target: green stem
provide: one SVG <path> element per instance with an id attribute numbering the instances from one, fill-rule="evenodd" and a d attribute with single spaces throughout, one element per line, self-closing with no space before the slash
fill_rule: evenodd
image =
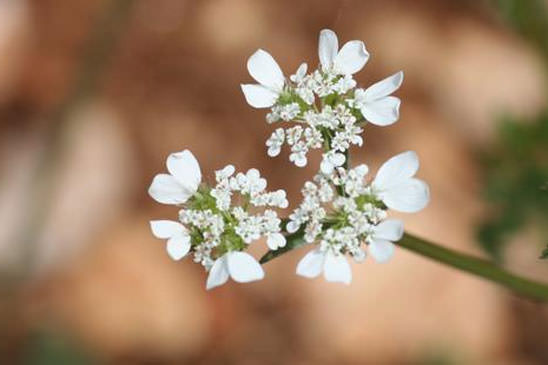
<path id="1" fill-rule="evenodd" d="M 548 301 L 548 285 L 525 278 L 511 273 L 496 265 L 489 261 L 453 250 L 441 246 L 409 234 L 405 234 L 403 238 L 396 244 L 413 252 L 468 273 L 496 283 L 516 293 L 526 297 L 540 301 Z M 301 229 L 300 231 L 286 236 L 287 241 L 286 246 L 275 251 L 268 251 L 259 261 L 263 264 L 275 258 L 306 244 L 303 238 L 303 233 Z"/>
<path id="2" fill-rule="evenodd" d="M 405 234 L 403 238 L 396 244 L 416 253 L 447 265 L 494 282 L 521 295 L 542 301 L 548 301 L 548 285 L 525 278 L 511 273 L 496 265 L 489 261 L 446 248 L 409 234 Z"/>

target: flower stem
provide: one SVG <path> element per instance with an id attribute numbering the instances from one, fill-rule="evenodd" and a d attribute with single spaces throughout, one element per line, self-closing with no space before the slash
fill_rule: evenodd
<path id="1" fill-rule="evenodd" d="M 494 282 L 524 296 L 541 301 L 548 301 L 548 285 L 525 278 L 511 273 L 496 265 L 489 261 L 446 248 L 409 234 L 405 234 L 403 238 L 396 244 L 418 254 L 469 273 Z"/>
<path id="2" fill-rule="evenodd" d="M 396 244 L 415 253 L 429 258 L 444 264 L 494 282 L 516 293 L 526 297 L 540 301 L 548 301 L 548 285 L 538 282 L 513 274 L 494 264 L 486 260 L 443 247 L 439 245 L 406 233 L 403 238 Z M 294 249 L 306 244 L 303 238 L 303 231 L 301 230 L 286 237 L 286 246 L 274 251 L 268 251 L 259 261 L 263 264 Z"/>

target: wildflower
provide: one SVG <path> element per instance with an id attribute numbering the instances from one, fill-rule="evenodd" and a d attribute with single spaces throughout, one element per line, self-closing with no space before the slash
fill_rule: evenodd
<path id="1" fill-rule="evenodd" d="M 321 171 L 325 174 L 331 174 L 335 168 L 343 165 L 346 161 L 346 157 L 341 153 L 335 152 L 333 149 L 323 154 L 323 158 L 320 167 Z"/>
<path id="2" fill-rule="evenodd" d="M 326 29 L 320 31 L 318 53 L 323 72 L 333 72 L 339 75 L 350 75 L 356 73 L 362 69 L 366 63 L 369 57 L 368 53 L 363 42 L 355 40 L 345 43 L 339 51 L 338 46 L 338 39 L 336 35 L 332 30 Z"/>
<path id="3" fill-rule="evenodd" d="M 373 225 L 370 232 L 367 236 L 367 241 L 369 244 L 369 252 L 377 262 L 384 262 L 388 260 L 393 256 L 394 250 L 394 246 L 393 242 L 400 240 L 403 235 L 403 222 L 399 220 L 392 219 L 381 222 L 377 225 Z"/>
<path id="4" fill-rule="evenodd" d="M 242 84 L 241 88 L 248 104 L 255 108 L 264 108 L 273 106 L 283 90 L 285 81 L 283 73 L 277 63 L 269 53 L 259 48 L 248 60 L 247 65 L 249 73 L 259 84 Z"/>
<path id="5" fill-rule="evenodd" d="M 339 49 L 337 36 L 332 30 L 325 29 L 320 32 L 318 50 L 320 65 L 318 69 L 309 71 L 307 63 L 302 63 L 294 74 L 286 81 L 278 65 L 266 51 L 258 50 L 249 58 L 248 67 L 250 74 L 260 83 L 256 85 L 242 85 L 242 89 L 249 104 L 255 107 L 272 107 L 266 117 L 267 123 L 297 123 L 297 125 L 276 129 L 266 143 L 268 155 L 273 157 L 279 154 L 284 143 L 291 147 L 289 160 L 299 167 L 305 167 L 308 162 L 308 152 L 314 149 L 324 148 L 322 171 L 328 173 L 345 163 L 341 158 L 351 146 L 361 146 L 363 142 L 363 125 L 368 121 L 379 126 L 393 124 L 399 117 L 400 100 L 391 94 L 399 88 L 403 80 L 403 73 L 400 72 L 365 89 L 356 88 L 357 84 L 352 75 L 361 70 L 367 62 L 369 55 L 362 41 L 355 40 L 347 42 Z"/>
<path id="6" fill-rule="evenodd" d="M 418 170 L 419 166 L 418 156 L 412 151 L 407 151 L 391 158 L 382 165 L 371 185 L 371 189 L 374 195 L 380 199 L 388 207 L 398 211 L 412 213 L 423 209 L 427 204 L 429 200 L 429 189 L 427 184 L 423 181 L 413 177 Z"/>
<path id="7" fill-rule="evenodd" d="M 351 269 L 345 255 L 350 255 L 357 262 L 361 262 L 365 259 L 366 251 L 379 263 L 387 262 L 394 254 L 394 243 L 403 236 L 403 222 L 395 219 L 387 219 L 387 208 L 407 212 L 415 212 L 423 208 L 429 201 L 428 187 L 424 182 L 413 177 L 416 173 L 419 165 L 417 156 L 414 152 L 408 151 L 393 157 L 383 164 L 371 183 L 366 182 L 368 167 L 362 164 L 350 169 L 339 167 L 327 171 L 324 165 L 321 173 L 315 177 L 315 182 L 307 182 L 302 190 L 303 200 L 290 216 L 286 228 L 289 233 L 296 232 L 304 225 L 305 241 L 309 243 L 315 243 L 316 247 L 302 258 L 297 267 L 296 274 L 312 279 L 322 273 L 327 281 L 338 282 L 349 284 L 352 278 Z M 333 191 L 339 191 L 336 196 Z"/>
<path id="8" fill-rule="evenodd" d="M 389 96 L 400 87 L 403 81 L 403 72 L 400 71 L 395 74 L 369 87 L 365 90 L 361 89 L 356 89 L 354 94 L 353 105 L 358 108 L 365 119 L 374 124 L 380 126 L 385 126 L 395 123 L 399 118 L 400 99 L 394 96 Z"/>
<path id="9" fill-rule="evenodd" d="M 244 283 L 264 279 L 264 272 L 260 264 L 249 254 L 242 252 L 228 252 L 216 260 L 210 270 L 206 285 L 206 289 L 210 290 L 227 282 L 229 276 L 236 282 Z"/>
<path id="10" fill-rule="evenodd" d="M 201 171 L 196 159 L 190 151 L 184 150 L 185 151 L 170 154 L 167 160 L 167 168 L 170 174 L 160 174 L 156 175 L 149 189 L 149 193 L 153 199 L 160 203 L 167 204 L 171 204 L 175 205 L 184 203 L 196 192 L 201 181 Z"/>
<path id="11" fill-rule="evenodd" d="M 155 237 L 168 240 L 167 245 L 167 251 L 170 257 L 174 260 L 179 260 L 185 256 L 189 251 L 191 246 L 190 243 L 190 236 L 184 226 L 178 222 L 166 220 L 157 220 L 150 222 L 152 232 Z"/>
<path id="12" fill-rule="evenodd" d="M 318 248 L 307 253 L 298 264 L 297 269 L 297 274 L 309 278 L 314 278 L 318 276 L 323 272 L 326 280 L 332 282 L 341 282 L 346 284 L 350 284 L 352 277 L 351 269 L 349 264 L 343 254 L 337 254 L 330 250 L 324 251 Z"/>
<path id="13" fill-rule="evenodd" d="M 267 183 L 256 168 L 235 174 L 235 167 L 230 164 L 215 172 L 216 185 L 211 188 L 204 184 L 200 185 L 201 175 L 199 164 L 190 151 L 186 150 L 168 155 L 167 167 L 170 174 L 158 174 L 153 180 L 149 192 L 154 199 L 162 203 L 184 205 L 179 214 L 179 221 L 157 220 L 150 222 L 152 232 L 155 237 L 167 240 L 167 252 L 172 259 L 179 260 L 191 253 L 194 261 L 201 264 L 209 273 L 206 287 L 210 289 L 225 283 L 229 277 L 238 282 L 248 282 L 262 279 L 264 275 L 262 268 L 252 256 L 244 252 L 251 243 L 265 236 L 268 248 L 275 249 L 285 246 L 285 238 L 281 233 L 281 221 L 275 211 L 268 208 L 284 208 L 288 206 L 285 191 L 281 190 L 271 192 L 265 191 Z M 240 201 L 241 205 L 232 205 L 236 201 Z M 233 199 L 234 195 L 238 195 L 237 199 Z M 248 208 L 254 208 L 252 213 Z"/>

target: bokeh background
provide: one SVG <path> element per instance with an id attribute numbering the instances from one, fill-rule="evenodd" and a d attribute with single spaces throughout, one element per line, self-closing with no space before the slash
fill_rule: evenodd
<path id="1" fill-rule="evenodd" d="M 247 107 L 238 84 L 251 81 L 244 62 L 259 46 L 271 52 L 288 75 L 304 60 L 316 66 L 318 32 L 326 26 L 335 30 L 342 41 L 363 39 L 372 57 L 356 79 L 365 86 L 403 68 L 406 79 L 398 95 L 403 99 L 400 122 L 388 128 L 367 127 L 364 148 L 353 152 L 353 161 L 367 162 L 374 170 L 387 157 L 410 148 L 418 152 L 422 163 L 419 175 L 431 185 L 432 203 L 423 212 L 404 217 L 408 231 L 449 247 L 493 259 L 516 273 L 548 282 L 548 263 L 538 258 L 548 242 L 548 150 L 547 76 L 548 39 L 546 0 L 454 1 L 182 0 L 0 0 L 0 364 L 121 364 L 158 363 L 225 364 L 548 364 L 548 307 L 516 296 L 494 285 L 400 249 L 391 263 L 353 265 L 354 280 L 350 287 L 295 277 L 294 270 L 306 247 L 265 265 L 266 280 L 248 285 L 229 284 L 208 293 L 204 290 L 206 274 L 189 260 L 174 263 L 166 256 L 164 243 L 150 235 L 148 220 L 177 216 L 173 207 L 159 206 L 145 192 L 154 174 L 163 171 L 166 155 L 187 148 L 196 154 L 206 178 L 212 180 L 213 170 L 231 162 L 241 170 L 257 166 L 268 178 L 271 189 L 286 188 L 291 202 L 298 202 L 300 186 L 313 174 L 319 155 L 303 170 L 288 163 L 286 151 L 277 159 L 267 158 L 264 143 L 273 128 L 264 122 L 264 112 Z M 252 252 L 259 257 L 266 247 L 256 243 Z"/>

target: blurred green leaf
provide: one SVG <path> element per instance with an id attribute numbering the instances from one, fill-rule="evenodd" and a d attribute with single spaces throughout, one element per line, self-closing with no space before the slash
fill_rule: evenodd
<path id="1" fill-rule="evenodd" d="M 545 187 L 548 180 L 548 110 L 534 120 L 519 120 L 507 117 L 500 125 L 498 140 L 493 149 L 484 156 L 485 174 L 485 184 L 484 195 L 492 210 L 492 217 L 481 224 L 478 234 L 480 243 L 484 249 L 496 259 L 501 260 L 503 256 L 503 251 L 509 236 L 517 231 L 526 224 L 532 224 L 538 226 L 540 232 L 545 231 L 545 223 L 548 219 L 548 191 Z"/>
<path id="2" fill-rule="evenodd" d="M 547 246 L 542 252 L 540 257 L 538 258 L 543 259 L 548 259 L 548 244 Z"/>
<path id="3" fill-rule="evenodd" d="M 518 32 L 532 43 L 548 58 L 548 13 L 546 4 L 544 0 L 494 0 L 501 14 Z"/>
<path id="4" fill-rule="evenodd" d="M 41 330 L 31 335 L 25 353 L 24 364 L 33 365 L 91 365 L 97 363 L 97 360 L 95 359 L 77 343 L 73 341 L 68 334 L 49 330 Z"/>

